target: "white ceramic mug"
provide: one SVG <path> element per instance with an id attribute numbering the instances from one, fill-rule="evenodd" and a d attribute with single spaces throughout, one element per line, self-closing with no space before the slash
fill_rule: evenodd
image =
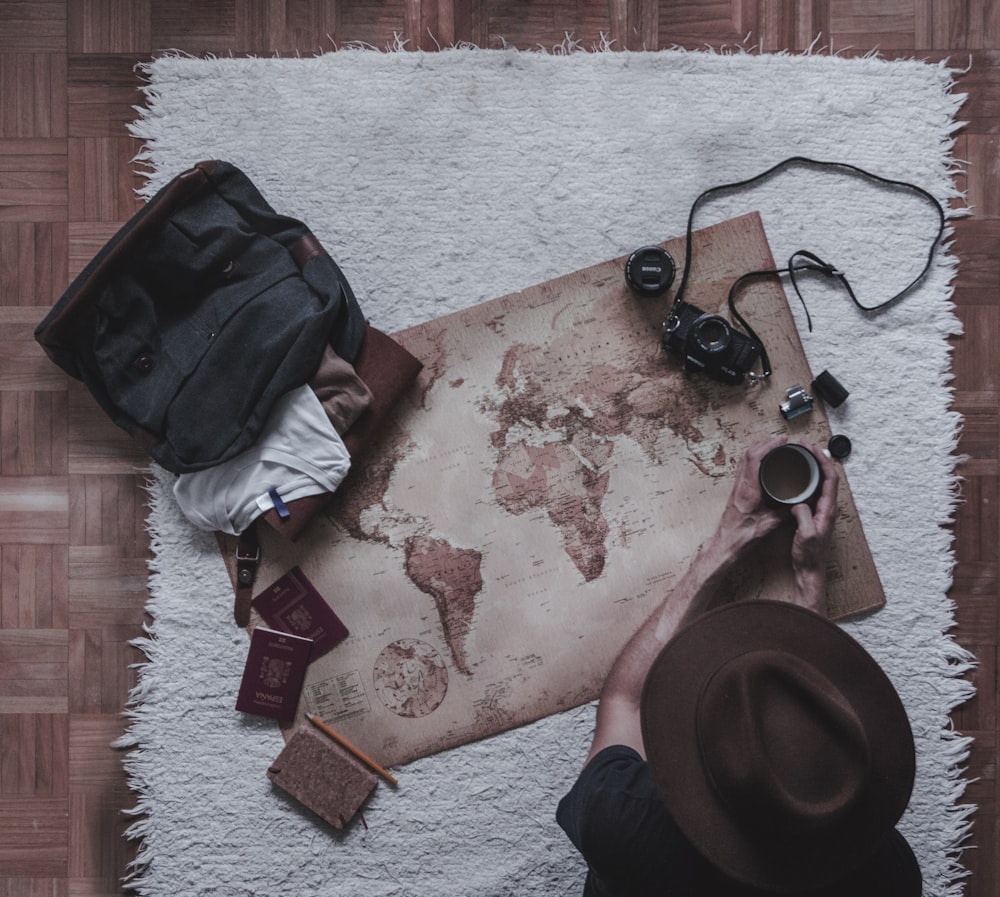
<path id="1" fill-rule="evenodd" d="M 787 443 L 770 450 L 762 459 L 759 470 L 759 482 L 766 501 L 775 506 L 790 506 L 811 500 L 819 493 L 823 477 L 821 467 L 815 455 L 801 444 Z"/>

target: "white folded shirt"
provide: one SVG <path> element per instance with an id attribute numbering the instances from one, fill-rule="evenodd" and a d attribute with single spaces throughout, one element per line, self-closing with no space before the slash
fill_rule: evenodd
<path id="1" fill-rule="evenodd" d="M 256 443 L 250 449 L 227 461 L 203 470 L 179 475 L 173 490 L 182 511 L 193 524 L 202 529 L 240 535 L 259 515 L 275 506 L 269 491 L 275 490 L 282 501 L 287 502 L 310 495 L 336 491 L 350 467 L 349 452 L 313 390 L 306 385 L 289 392 L 276 402 Z"/>

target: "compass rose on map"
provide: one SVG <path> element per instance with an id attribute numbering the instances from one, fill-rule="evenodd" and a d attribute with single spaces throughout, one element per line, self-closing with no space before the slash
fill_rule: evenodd
<path id="1" fill-rule="evenodd" d="M 417 718 L 430 714 L 441 704 L 447 691 L 448 679 L 446 666 L 441 656 L 431 645 L 417 639 L 405 638 L 389 644 L 380 653 L 373 668 L 373 679 L 375 690 L 385 707 L 400 717 Z"/>

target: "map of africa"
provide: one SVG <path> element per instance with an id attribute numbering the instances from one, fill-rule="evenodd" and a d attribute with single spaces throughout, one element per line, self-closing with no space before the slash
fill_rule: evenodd
<path id="1" fill-rule="evenodd" d="M 621 646 L 667 592 L 720 515 L 735 464 L 748 445 L 778 431 L 824 445 L 830 433 L 822 407 L 790 424 L 777 412 L 784 395 L 770 384 L 731 387 L 684 371 L 658 344 L 669 296 L 642 300 L 628 292 L 619 259 L 415 327 L 394 336 L 426 365 L 410 396 L 392 420 L 375 450 L 354 468 L 325 515 L 295 544 L 264 533 L 262 587 L 298 564 L 349 628 L 351 636 L 310 666 L 300 711 L 316 713 L 381 762 L 392 765 L 514 726 L 593 699 Z M 770 254 L 756 215 L 699 231 L 688 300 L 713 311 L 738 273 L 770 264 Z M 877 605 L 884 600 L 849 492 L 844 486 L 829 577 L 834 616 Z M 811 381 L 783 291 L 777 284 L 762 284 L 753 295 L 753 321 L 786 385 Z M 742 598 L 777 594 L 791 582 L 783 565 L 761 561 L 747 565 L 733 585 Z M 665 244 L 675 259 L 684 258 L 681 241 Z M 775 544 L 773 556 L 787 556 L 788 547 Z"/>

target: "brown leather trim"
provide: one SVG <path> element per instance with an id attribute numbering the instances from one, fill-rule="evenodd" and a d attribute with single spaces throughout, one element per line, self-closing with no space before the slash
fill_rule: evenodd
<path id="1" fill-rule="evenodd" d="M 290 251 L 294 261 L 301 270 L 309 261 L 318 256 L 327 254 L 326 252 L 316 237 L 312 233 L 307 233 L 298 239 L 292 246 Z"/>
<path id="2" fill-rule="evenodd" d="M 82 282 L 71 286 L 73 297 L 52 319 L 37 338 L 51 358 L 52 350 L 72 346 L 76 316 L 90 306 L 118 263 L 132 252 L 178 208 L 188 203 L 195 194 L 206 187 L 218 164 L 218 160 L 202 161 L 174 178 L 150 203 L 123 226 L 109 244 L 107 253 Z"/>

